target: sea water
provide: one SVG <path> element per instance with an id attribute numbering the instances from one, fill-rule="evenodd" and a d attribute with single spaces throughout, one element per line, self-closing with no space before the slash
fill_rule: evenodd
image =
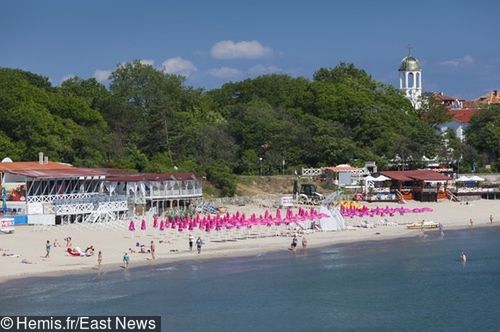
<path id="1" fill-rule="evenodd" d="M 103 275 L 90 274 L 43 278 L 33 278 L 8 282 L 0 285 L 0 314 L 35 315 L 161 315 L 163 331 L 428 331 L 500 331 L 500 228 L 485 228 L 472 230 L 450 231 L 440 238 L 439 232 L 431 232 L 411 238 L 386 241 L 377 241 L 329 247 L 293 253 L 287 250 L 250 257 L 184 262 L 107 273 Z M 463 249 L 469 258 L 466 264 L 460 263 L 459 254 Z"/>

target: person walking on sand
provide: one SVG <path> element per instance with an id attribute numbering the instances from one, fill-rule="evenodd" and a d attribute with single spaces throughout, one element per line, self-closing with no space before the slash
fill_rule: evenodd
<path id="1" fill-rule="evenodd" d="M 471 217 L 469 223 L 470 223 L 470 227 L 473 228 L 473 221 Z"/>
<path id="2" fill-rule="evenodd" d="M 156 250 L 155 246 L 154 241 L 151 241 L 150 249 L 152 258 L 152 260 L 155 260 L 155 250 Z"/>
<path id="3" fill-rule="evenodd" d="M 51 244 L 49 240 L 47 240 L 46 245 L 46 256 L 45 254 L 44 258 L 49 258 L 52 245 Z"/>
<path id="4" fill-rule="evenodd" d="M 191 233 L 189 236 L 189 248 L 191 252 L 193 249 L 193 247 L 195 239 L 193 235 Z"/>
<path id="5" fill-rule="evenodd" d="M 102 266 L 102 253 L 100 250 L 98 253 L 98 259 L 97 257 L 98 262 L 98 264 L 99 270 Z"/>
<path id="6" fill-rule="evenodd" d="M 203 242 L 201 238 L 202 237 L 198 237 L 197 241 L 196 242 L 198 254 L 202 253 L 201 252 L 201 250 L 203 243 Z"/>
<path id="7" fill-rule="evenodd" d="M 491 213 L 489 219 L 490 220 L 490 224 L 493 224 L 493 216 Z"/>
<path id="8" fill-rule="evenodd" d="M 129 257 L 127 252 L 126 251 L 123 257 L 123 261 L 124 267 L 126 269 L 128 269 L 130 257 Z"/>

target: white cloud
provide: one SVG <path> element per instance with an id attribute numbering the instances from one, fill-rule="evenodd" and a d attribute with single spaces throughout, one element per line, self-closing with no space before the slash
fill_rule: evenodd
<path id="1" fill-rule="evenodd" d="M 248 73 L 253 76 L 257 76 L 262 75 L 274 73 L 281 73 L 285 72 L 284 70 L 274 65 L 266 65 L 258 64 L 248 69 Z"/>
<path id="2" fill-rule="evenodd" d="M 144 59 L 140 60 L 140 63 L 144 65 L 149 65 L 154 66 L 155 61 L 150 59 Z"/>
<path id="3" fill-rule="evenodd" d="M 218 42 L 214 44 L 211 50 L 211 54 L 213 58 L 220 59 L 235 59 L 239 58 L 246 59 L 253 59 L 265 57 L 271 55 L 273 52 L 271 48 L 265 47 L 255 40 L 251 41 L 246 41 L 234 42 L 230 40 L 224 40 Z"/>
<path id="4" fill-rule="evenodd" d="M 77 77 L 73 74 L 69 74 L 64 76 L 63 76 L 60 81 L 60 85 L 61 84 L 65 81 L 72 78 Z"/>
<path id="5" fill-rule="evenodd" d="M 234 68 L 226 67 L 222 67 L 218 68 L 214 68 L 209 70 L 208 72 L 211 76 L 222 79 L 227 79 L 239 77 L 242 73 L 240 70 Z"/>
<path id="6" fill-rule="evenodd" d="M 103 82 L 108 80 L 112 72 L 111 70 L 96 70 L 94 74 L 94 78 L 99 82 Z"/>
<path id="7" fill-rule="evenodd" d="M 192 74 L 198 70 L 191 61 L 184 59 L 180 57 L 173 57 L 175 58 L 170 58 L 164 61 L 161 68 L 163 72 L 171 74 L 176 74 L 188 77 Z"/>
<path id="8" fill-rule="evenodd" d="M 463 56 L 465 57 L 460 58 L 452 59 L 444 61 L 440 63 L 442 65 L 456 67 L 461 67 L 466 65 L 475 63 L 475 59 L 472 56 L 468 55 Z"/>

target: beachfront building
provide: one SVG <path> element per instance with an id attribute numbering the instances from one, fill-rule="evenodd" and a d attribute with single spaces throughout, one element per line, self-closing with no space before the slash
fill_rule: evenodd
<path id="1" fill-rule="evenodd" d="M 14 162 L 6 160 L 0 164 L 0 191 L 2 198 L 1 214 L 12 216 L 17 224 L 44 224 L 49 225 L 73 223 L 91 223 L 118 220 L 145 214 L 160 214 L 170 207 L 186 207 L 195 199 L 202 198 L 202 189 L 201 180 L 191 173 L 174 174 L 156 173 L 141 174 L 118 170 L 74 167 L 68 164 L 51 162 L 41 156 L 40 162 Z"/>
<path id="2" fill-rule="evenodd" d="M 380 174 L 390 179 L 390 188 L 396 193 L 399 200 L 437 201 L 439 199 L 448 199 L 448 182 L 452 179 L 447 176 L 431 170 L 411 170 L 407 171 L 383 171 Z"/>
<path id="3" fill-rule="evenodd" d="M 412 56 L 411 55 L 411 48 L 409 48 L 409 55 L 402 59 L 399 69 L 400 77 L 400 90 L 404 93 L 406 97 L 412 104 L 415 109 L 421 108 L 422 86 L 422 69 L 419 60 Z"/>
<path id="4" fill-rule="evenodd" d="M 202 198 L 202 181 L 192 173 L 132 173 L 119 170 L 107 169 L 106 171 L 105 192 L 111 196 L 125 196 L 128 198 L 133 214 L 143 214 L 147 212 L 151 214 L 162 215 L 169 209 L 174 208 L 185 208 L 190 206 L 193 202 Z"/>

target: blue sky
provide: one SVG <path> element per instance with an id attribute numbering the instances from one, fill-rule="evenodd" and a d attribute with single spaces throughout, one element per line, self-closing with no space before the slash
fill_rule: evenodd
<path id="1" fill-rule="evenodd" d="M 188 76 L 187 84 L 208 88 L 218 87 L 225 82 L 272 72 L 282 72 L 310 78 L 319 67 L 333 67 L 342 61 L 351 62 L 369 72 L 376 79 L 394 85 L 398 84 L 398 64 L 407 53 L 406 44 L 412 44 L 414 56 L 420 59 L 423 67 L 423 86 L 425 91 L 443 91 L 447 94 L 473 98 L 500 87 L 500 0 L 372 1 L 351 0 L 341 1 L 214 1 L 135 1 L 77 0 L 45 1 L 1 0 L 0 5 L 0 66 L 24 69 L 48 76 L 54 84 L 58 84 L 66 77 L 76 75 L 83 78 L 96 77 L 102 81 L 119 63 L 141 59 L 167 72 L 180 73 Z"/>

